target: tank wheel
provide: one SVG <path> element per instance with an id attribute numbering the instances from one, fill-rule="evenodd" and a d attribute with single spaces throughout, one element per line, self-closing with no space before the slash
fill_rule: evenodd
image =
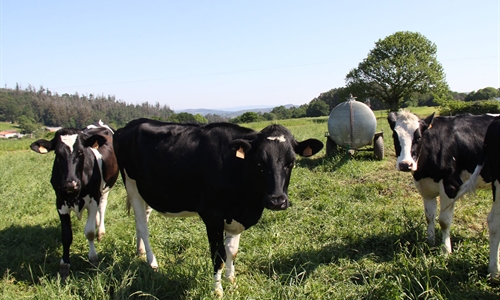
<path id="1" fill-rule="evenodd" d="M 384 143 L 383 136 L 381 135 L 377 136 L 377 134 L 374 139 L 374 155 L 376 160 L 383 160 L 384 158 Z"/>
<path id="2" fill-rule="evenodd" d="M 338 153 L 338 147 L 337 145 L 331 138 L 327 137 L 326 146 L 326 153 L 327 157 L 329 157 L 336 156 Z"/>

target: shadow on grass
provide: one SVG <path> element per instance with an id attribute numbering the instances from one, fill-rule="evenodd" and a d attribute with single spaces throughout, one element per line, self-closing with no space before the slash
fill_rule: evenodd
<path id="1" fill-rule="evenodd" d="M 0 268 L 5 273 L 7 272 L 17 280 L 22 281 L 31 282 L 33 277 L 41 276 L 46 266 L 49 268 L 58 268 L 60 258 L 57 254 L 58 248 L 62 246 L 59 239 L 61 230 L 57 227 L 42 227 L 41 225 L 29 226 L 20 226 L 14 225 L 0 231 Z"/>
<path id="2" fill-rule="evenodd" d="M 4 284 L 22 283 L 26 285 L 38 285 L 46 288 L 59 290 L 58 285 L 73 285 L 72 289 L 91 289 L 93 285 L 104 288 L 111 299 L 186 299 L 193 298 L 189 293 L 193 290 L 200 291 L 199 285 L 206 285 L 204 292 L 210 292 L 210 284 L 200 282 L 200 278 L 209 278 L 207 266 L 187 270 L 183 264 L 175 262 L 169 265 L 166 270 L 154 271 L 147 263 L 144 258 L 138 258 L 133 252 L 134 246 L 128 255 L 123 255 L 122 251 L 103 251 L 99 253 L 99 266 L 93 266 L 87 259 L 88 249 L 86 241 L 82 251 L 74 250 L 70 252 L 71 266 L 70 275 L 65 282 L 60 282 L 58 271 L 62 250 L 60 239 L 61 231 L 59 227 L 44 227 L 40 225 L 33 226 L 12 226 L 0 231 L 0 269 L 3 270 Z"/>
<path id="3" fill-rule="evenodd" d="M 367 238 L 351 239 L 347 238 L 340 243 L 334 243 L 326 245 L 322 248 L 309 251 L 300 251 L 290 256 L 275 258 L 272 264 L 259 266 L 260 271 L 272 278 L 278 277 L 284 286 L 290 285 L 291 274 L 301 274 L 300 281 L 306 280 L 319 267 L 333 264 L 341 266 L 343 261 L 350 261 L 350 266 L 340 272 L 350 277 L 351 282 L 357 285 L 369 285 L 381 290 L 393 288 L 395 279 L 401 280 L 401 288 L 409 295 L 419 297 L 429 292 L 426 288 L 438 290 L 440 294 L 452 299 L 497 299 L 500 292 L 500 286 L 492 286 L 492 292 L 486 291 L 482 284 L 488 285 L 487 263 L 466 253 L 465 249 L 447 256 L 443 255 L 441 251 L 441 244 L 431 248 L 425 241 L 425 237 L 419 237 L 415 231 L 407 231 L 400 234 L 387 234 L 375 235 Z M 457 236 L 453 236 L 453 242 L 455 246 L 466 240 L 472 244 L 485 243 L 480 238 L 474 239 Z M 370 298 L 377 298 L 386 296 L 385 291 L 378 292 L 373 289 Z M 363 268 L 366 260 L 370 261 L 367 268 Z M 373 265 L 382 267 L 373 271 Z M 436 242 L 441 239 L 437 236 Z"/>

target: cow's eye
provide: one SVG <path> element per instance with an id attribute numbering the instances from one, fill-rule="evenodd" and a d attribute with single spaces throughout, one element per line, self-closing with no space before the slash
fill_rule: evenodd
<path id="1" fill-rule="evenodd" d="M 82 156 L 83 154 L 83 150 L 79 149 L 81 150 L 78 150 L 78 154 L 77 152 L 78 156 Z"/>

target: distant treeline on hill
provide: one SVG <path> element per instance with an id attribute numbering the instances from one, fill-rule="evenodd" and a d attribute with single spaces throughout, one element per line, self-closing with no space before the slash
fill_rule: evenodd
<path id="1" fill-rule="evenodd" d="M 152 118 L 167 120 L 172 117 L 174 112 L 167 106 L 152 105 L 147 102 L 140 105 L 127 104 L 121 101 L 117 101 L 114 96 L 94 95 L 64 94 L 62 95 L 54 94 L 49 90 L 42 87 L 38 90 L 30 86 L 22 91 L 18 86 L 14 89 L 0 89 L 0 121 L 6 121 L 15 123 L 26 118 L 30 121 L 48 126 L 57 126 L 81 128 L 100 119 L 115 127 L 121 126 L 133 119 L 146 116 Z"/>

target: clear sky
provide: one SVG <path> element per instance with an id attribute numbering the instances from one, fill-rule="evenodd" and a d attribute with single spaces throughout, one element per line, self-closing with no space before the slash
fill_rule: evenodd
<path id="1" fill-rule="evenodd" d="M 14 88 L 17 82 L 23 89 L 30 84 L 37 89 L 41 86 L 59 94 L 68 93 L 111 95 L 124 102 L 136 104 L 145 102 L 165 104 L 176 110 L 191 108 L 227 108 L 247 106 L 272 106 L 308 103 L 322 92 L 345 86 L 345 75 L 363 60 L 378 40 L 399 31 L 419 32 L 436 44 L 438 60 L 443 66 L 451 91 L 468 92 L 490 86 L 500 88 L 500 0 L 464 0 L 374 1 L 296 0 L 210 1 L 147 1 L 78 1 L 0 0 L 0 87 Z"/>

